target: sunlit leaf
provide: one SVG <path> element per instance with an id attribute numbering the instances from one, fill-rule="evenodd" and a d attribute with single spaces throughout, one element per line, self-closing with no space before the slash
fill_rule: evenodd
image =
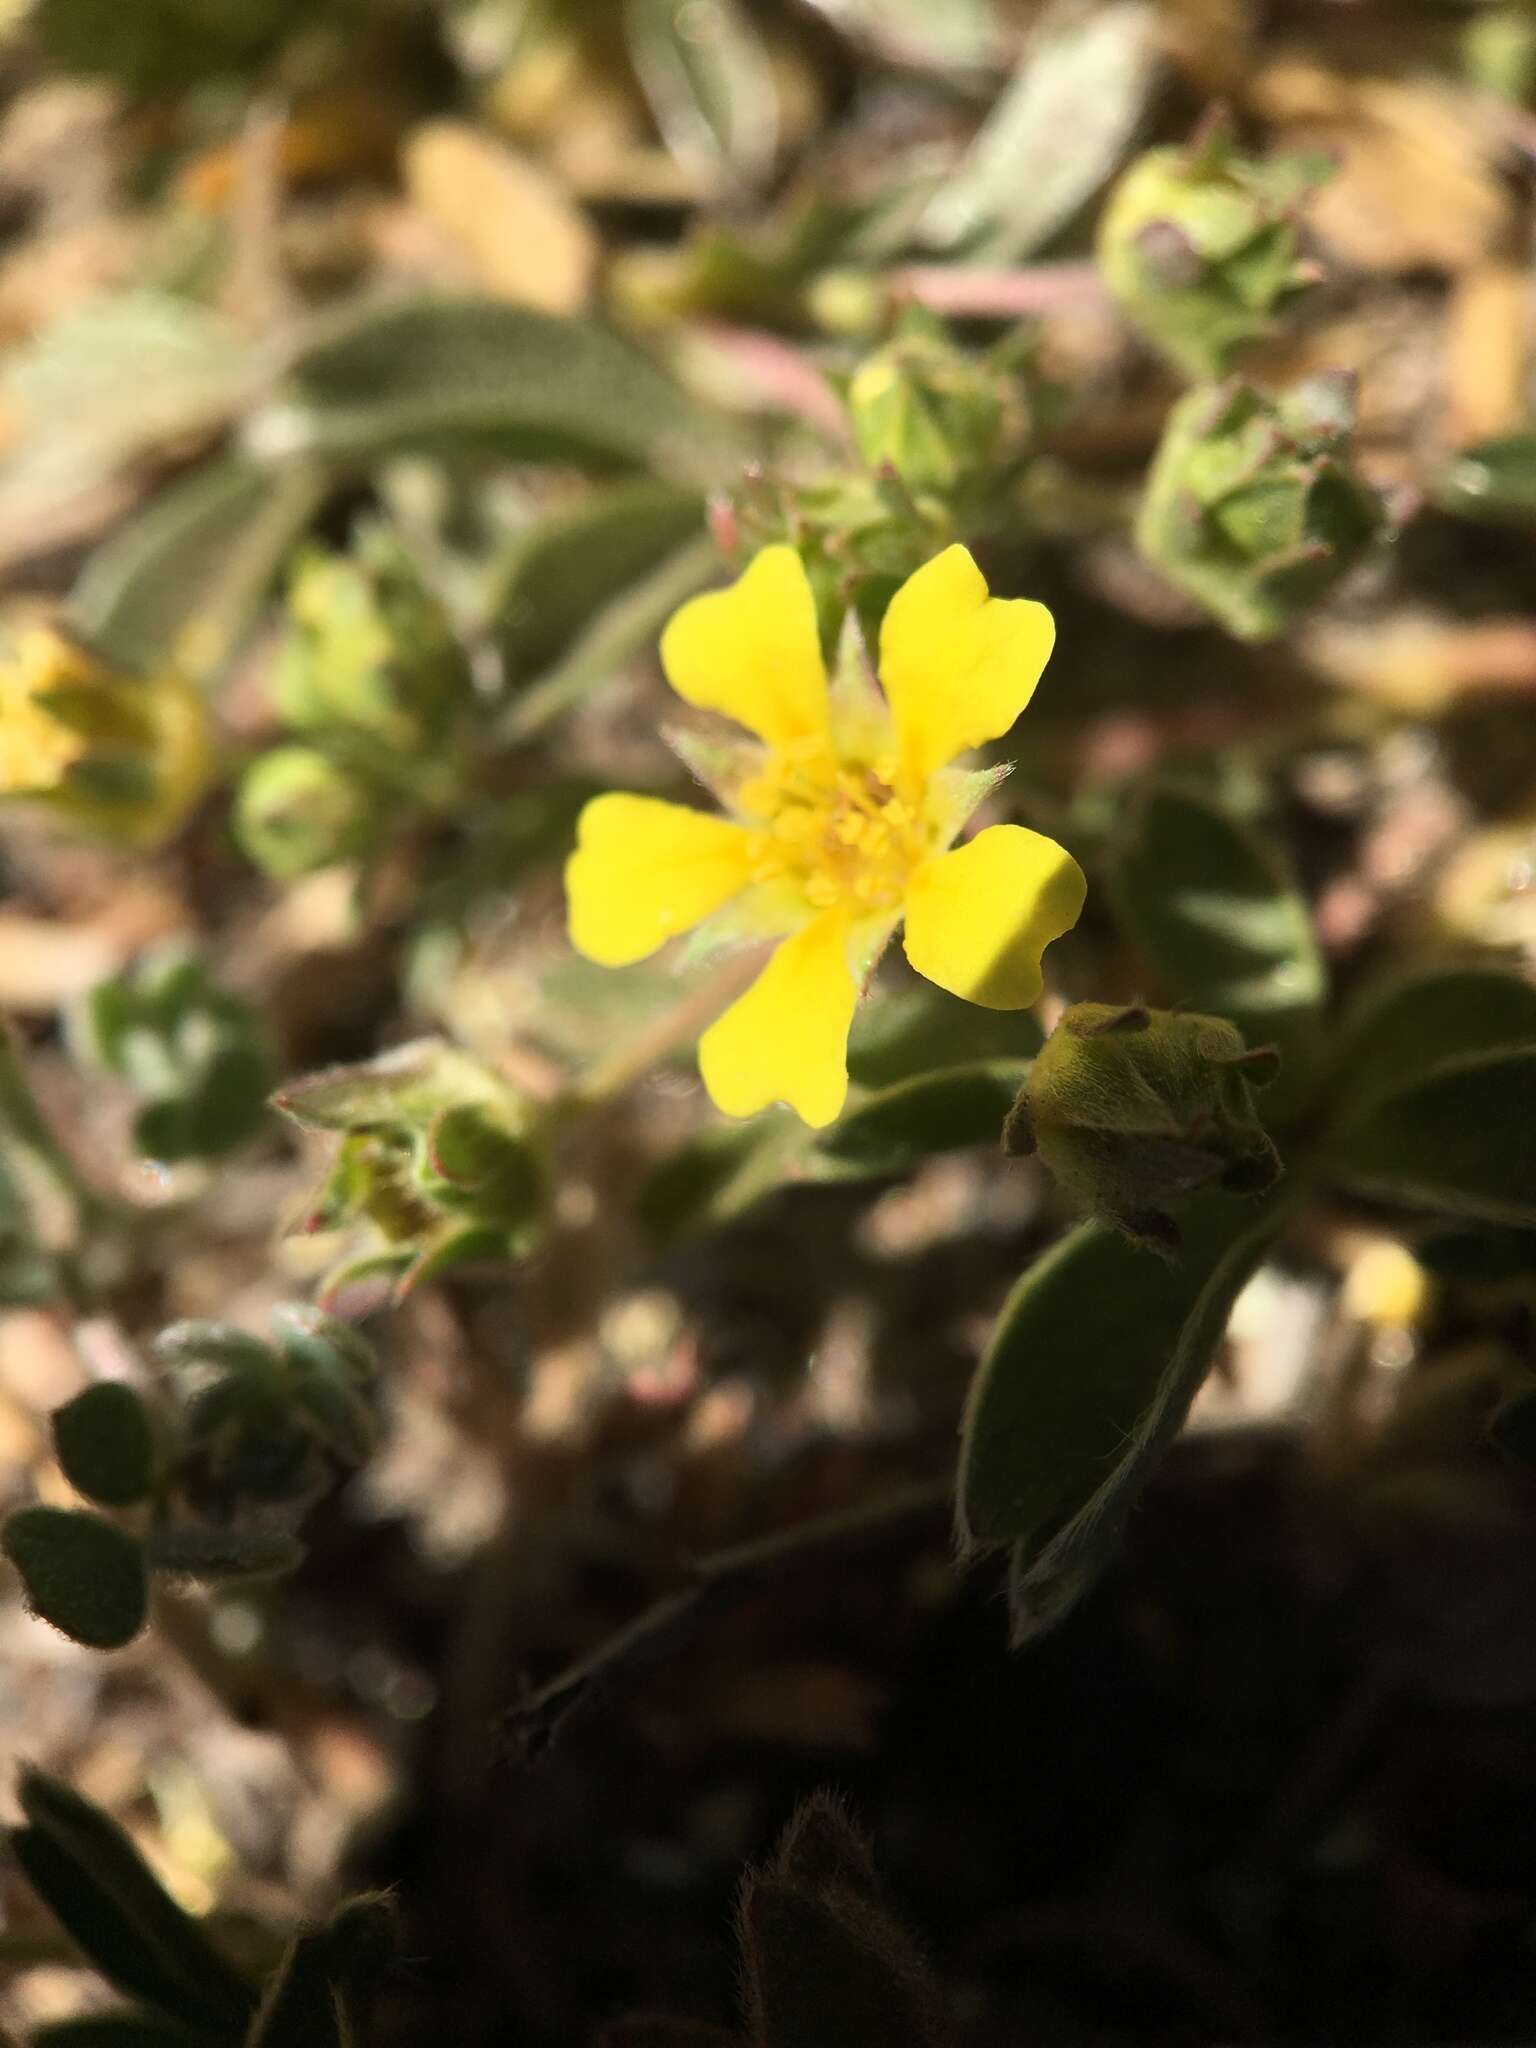
<path id="1" fill-rule="evenodd" d="M 286 396 L 249 423 L 249 443 L 265 459 L 305 453 L 332 460 L 367 459 L 410 449 L 496 453 L 518 458 L 647 468 L 681 480 L 718 480 L 741 454 L 731 430 L 715 411 L 698 405 L 658 365 L 595 321 L 549 314 L 491 299 L 443 294 L 386 300 L 347 310 L 323 321 L 291 363 Z"/>
<path id="2" fill-rule="evenodd" d="M 69 617 L 86 638 L 126 665 L 150 667 L 172 659 L 196 675 L 218 668 L 236 651 L 273 586 L 290 549 L 309 526 L 328 490 L 323 473 L 302 463 L 272 468 L 234 458 L 209 464 L 168 489 L 113 534 L 89 559 L 70 600 Z"/>
<path id="3" fill-rule="evenodd" d="M 1044 245 L 1112 174 L 1136 130 L 1158 75 L 1155 7 L 1142 0 L 1055 0 L 1038 21 L 1019 69 L 987 119 L 967 156 L 922 217 L 923 239 L 940 247 L 964 246 L 969 256 L 989 262 L 1017 261 Z"/>
<path id="4" fill-rule="evenodd" d="M 777 141 L 777 88 L 771 61 L 749 13 L 735 0 L 625 0 L 624 20 L 633 63 L 660 130 L 675 155 L 711 186 L 724 178 L 748 187 L 759 183 L 772 167 Z"/>
<path id="5" fill-rule="evenodd" d="M 601 611 L 702 531 L 703 499 L 696 491 L 648 480 L 630 480 L 592 490 L 574 507 L 539 518 L 516 542 L 498 576 L 487 612 L 513 679 L 526 679 L 549 667 L 575 644 Z"/>

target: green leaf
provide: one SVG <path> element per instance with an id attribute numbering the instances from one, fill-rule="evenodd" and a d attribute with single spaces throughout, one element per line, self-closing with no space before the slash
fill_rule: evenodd
<path id="1" fill-rule="evenodd" d="M 301 464 L 273 467 L 235 458 L 206 464 L 168 488 L 120 528 L 90 557 L 69 601 L 68 618 L 85 638 L 125 666 L 152 669 L 173 659 L 196 675 L 216 671 L 240 648 L 295 542 L 311 523 L 326 495 L 329 480 L 320 470 Z"/>
<path id="2" fill-rule="evenodd" d="M 812 0 L 840 31 L 888 63 L 938 73 L 950 85 L 956 72 L 979 72 L 1002 63 L 1007 48 L 997 15 L 989 0 L 944 0 L 941 6 L 930 0 Z"/>
<path id="3" fill-rule="evenodd" d="M 103 294 L 64 314 L 7 355 L 0 376 L 0 403 L 19 426 L 0 465 L 0 558 L 69 506 L 156 450 L 214 431 L 235 413 L 265 374 L 265 362 L 233 325 L 192 301 L 150 289 Z"/>
<path id="4" fill-rule="evenodd" d="M 1160 1379 L 1144 1388 L 1142 1404 L 1126 1434 L 1073 1512 L 1046 1537 L 1015 1543 L 1010 1560 L 1009 1597 L 1012 1636 L 1016 1645 L 1053 1626 L 1088 1589 L 1111 1557 L 1127 1516 L 1180 1428 L 1212 1365 L 1236 1299 L 1273 1241 L 1275 1226 L 1273 1216 L 1228 1247 L 1213 1263 L 1204 1284 L 1190 1305 Z M 1225 1218 L 1206 1246 L 1206 1258 L 1230 1222 Z"/>
<path id="5" fill-rule="evenodd" d="M 34 1770 L 26 1770 L 17 1789 L 28 1826 L 12 1832 L 11 1845 L 27 1879 L 89 1959 L 114 1986 L 199 2031 L 238 2039 L 256 2002 L 253 1989 L 210 1942 L 200 1926 L 166 1893 L 122 1830 L 108 1816 L 61 1781 Z"/>
<path id="6" fill-rule="evenodd" d="M 567 653 L 593 621 L 595 615 L 702 530 L 703 500 L 697 491 L 647 479 L 630 479 L 593 489 L 578 506 L 540 518 L 519 539 L 499 575 L 489 610 L 509 675 L 516 681 L 536 675 Z"/>
<path id="7" fill-rule="evenodd" d="M 1326 993 L 1326 972 L 1304 899 L 1267 843 L 1196 790 L 1155 783 L 1133 805 L 1111 850 L 1111 886 L 1118 914 L 1135 944 L 1157 970 L 1170 997 L 1182 1006 L 1228 1018 L 1241 1028 L 1250 1047 L 1276 1043 L 1286 1061 L 1278 1088 L 1288 1100 L 1299 1091 Z"/>
<path id="8" fill-rule="evenodd" d="M 1004 1122 L 1028 1074 L 1030 1062 L 1002 1060 L 948 1068 L 902 1081 L 860 1102 L 819 1137 L 816 1154 L 842 1167 L 870 1175 L 904 1172 L 926 1158 L 952 1150 L 981 1145 L 998 1146 Z"/>
<path id="9" fill-rule="evenodd" d="M 234 1578 L 268 1577 L 290 1574 L 302 1563 L 306 1551 L 301 1541 L 285 1529 L 189 1526 L 154 1529 L 146 1540 L 146 1558 L 151 1569 L 202 1581 L 217 1582 Z"/>
<path id="10" fill-rule="evenodd" d="M 439 1039 L 423 1039 L 395 1048 L 368 1061 L 326 1069 L 289 1084 L 273 1097 L 273 1105 L 303 1127 L 331 1131 L 424 1132 L 444 1110 L 468 1103 L 492 1104 L 512 1094 L 474 1058 Z"/>
<path id="11" fill-rule="evenodd" d="M 21 1575 L 31 1610 L 76 1641 L 106 1651 L 122 1647 L 141 1631 L 146 1619 L 146 1585 L 142 1550 L 135 1540 L 99 1516 L 86 1512 L 34 1506 L 9 1517 L 0 1533 L 0 1547 Z"/>
<path id="12" fill-rule="evenodd" d="M 51 1415 L 51 1429 L 58 1459 L 68 1481 L 85 1497 L 108 1506 L 125 1507 L 145 1498 L 152 1488 L 154 1472 L 154 1440 L 148 1411 L 140 1397 L 125 1384 L 103 1383 L 90 1387 Z"/>
<path id="13" fill-rule="evenodd" d="M 663 1159 L 641 1186 L 635 1202 L 638 1220 L 664 1245 L 691 1230 L 730 1222 L 781 1183 L 808 1154 L 814 1134 L 788 1112 L 779 1110 L 744 1123 L 711 1125 Z"/>
<path id="14" fill-rule="evenodd" d="M 403 299 L 346 310 L 327 322 L 291 365 L 288 402 L 252 419 L 250 445 L 267 455 L 308 453 L 332 459 L 376 458 L 389 451 L 463 448 L 518 459 L 642 467 L 685 481 L 718 481 L 741 455 L 734 435 L 717 414 L 697 404 L 657 365 L 603 326 L 492 300 L 444 294 Z"/>
<path id="15" fill-rule="evenodd" d="M 1442 509 L 1469 519 L 1487 523 L 1525 527 L 1536 524 L 1536 433 L 1525 429 L 1470 445 L 1448 462 L 1432 485 L 1432 496 Z"/>
<path id="16" fill-rule="evenodd" d="M 272 1349 L 260 1339 L 235 1325 L 200 1319 L 184 1319 L 166 1327 L 155 1337 L 151 1348 L 158 1363 L 174 1371 L 180 1369 L 225 1370 L 246 1375 L 263 1384 L 274 1380 L 275 1368 Z"/>
<path id="17" fill-rule="evenodd" d="M 1336 1180 L 1369 1196 L 1446 1214 L 1523 1227 L 1536 1223 L 1536 1042 L 1454 1057 L 1347 1107 L 1321 1148 L 1320 1163 Z"/>
<path id="18" fill-rule="evenodd" d="M 1036 1556 L 1060 1534 L 1102 1515 L 1119 1490 L 1141 1478 L 1141 1467 L 1175 1429 L 1212 1360 L 1231 1300 L 1273 1234 L 1272 1210 L 1257 1224 L 1251 1205 L 1214 1194 L 1195 1203 L 1184 1220 L 1184 1249 L 1175 1263 L 1133 1246 L 1115 1232 L 1095 1223 L 1078 1228 L 1029 1268 L 1006 1301 L 968 1397 L 959 1472 L 958 1522 L 962 1540 L 970 1548 L 1022 1543 Z"/>
<path id="19" fill-rule="evenodd" d="M 1338 1095 L 1375 1095 L 1388 1087 L 1395 1089 L 1447 1059 L 1521 1043 L 1536 1044 L 1536 986 L 1512 974 L 1474 965 L 1412 976 L 1375 991 L 1346 1018 L 1332 1065 L 1331 1085 Z"/>
<path id="20" fill-rule="evenodd" d="M 654 646 L 660 632 L 679 605 L 717 580 L 721 564 L 713 541 L 703 537 L 686 543 L 597 612 L 559 661 L 516 696 L 501 722 L 497 737 L 508 746 L 530 739 Z"/>
<path id="21" fill-rule="evenodd" d="M 724 176 L 742 185 L 755 185 L 771 171 L 777 143 L 777 88 L 772 62 L 752 21 L 737 0 L 624 0 L 624 28 L 633 65 L 662 135 L 676 157 L 711 185 Z"/>
<path id="22" fill-rule="evenodd" d="M 908 985 L 879 995 L 856 1012 L 847 1054 L 850 1077 L 856 1085 L 879 1090 L 937 1069 L 988 1061 L 1029 1060 L 1039 1051 L 1044 1036 L 1031 1013 L 994 1011 L 963 1001 L 912 975 Z"/>
<path id="23" fill-rule="evenodd" d="M 1159 73 L 1155 7 L 1142 0 L 1114 0 L 1092 7 L 1078 0 L 1052 0 L 1034 26 L 1018 71 L 981 128 L 968 154 L 931 204 L 920 225 L 924 239 L 945 249 L 963 246 L 971 260 L 994 263 L 1014 262 L 1041 247 L 1077 212 L 1114 170 L 1137 128 Z"/>

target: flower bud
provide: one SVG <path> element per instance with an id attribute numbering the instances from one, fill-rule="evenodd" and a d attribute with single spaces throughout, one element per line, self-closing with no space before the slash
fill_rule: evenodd
<path id="1" fill-rule="evenodd" d="M 36 626 L 24 630 L 0 661 L 0 795 L 31 799 L 89 834 L 123 845 L 153 849 L 173 836 L 210 786 L 214 769 L 206 702 L 192 683 L 170 671 L 146 677 L 118 670 L 57 628 Z"/>
<path id="2" fill-rule="evenodd" d="M 237 793 L 232 828 L 244 852 L 263 871 L 278 881 L 294 880 L 317 869 L 363 856 L 373 843 L 377 820 L 373 799 L 351 773 L 314 748 L 293 746 L 278 748 L 262 756 L 247 770 Z"/>
<path id="3" fill-rule="evenodd" d="M 1163 147 L 1140 155 L 1117 183 L 1102 214 L 1096 250 L 1103 279 L 1132 327 L 1179 371 L 1194 381 L 1222 377 L 1244 351 L 1273 333 L 1278 317 L 1317 280 L 1315 267 L 1299 257 L 1298 203 L 1328 172 L 1323 159 L 1286 155 L 1261 162 L 1238 154 L 1226 121 L 1209 122 L 1186 148 Z"/>
<path id="4" fill-rule="evenodd" d="M 289 591 L 290 630 L 278 660 L 274 689 L 278 709 L 285 722 L 300 731 L 350 739 L 373 764 L 396 779 L 443 755 L 457 736 L 472 691 L 467 663 L 441 604 L 425 586 L 407 555 L 386 528 L 366 530 L 349 557 L 312 550 L 298 564 Z"/>
<path id="5" fill-rule="evenodd" d="M 399 1291 L 470 1260 L 519 1258 L 538 1241 L 549 1210 L 550 1182 L 546 1143 L 534 1108 L 499 1075 L 458 1049 L 430 1039 L 358 1065 L 331 1069 L 292 1084 L 275 1099 L 277 1107 L 306 1128 L 341 1134 L 335 1163 L 312 1203 L 306 1227 L 332 1230 L 361 1221 L 371 1225 L 375 1248 L 326 1283 L 331 1298 L 363 1269 L 392 1276 Z"/>
<path id="6" fill-rule="evenodd" d="M 1030 439 L 1031 417 L 1021 377 L 957 347 L 940 321 L 919 308 L 907 310 L 893 339 L 861 362 L 848 387 L 848 403 L 856 444 L 872 472 L 892 468 L 910 491 L 950 498 L 982 476 L 999 471 L 1017 459 Z"/>
<path id="7" fill-rule="evenodd" d="M 224 1522 L 242 1502 L 273 1506 L 304 1501 L 322 1488 L 331 1469 L 361 1465 L 374 1445 L 379 1430 L 379 1376 L 373 1348 L 356 1330 L 306 1305 L 287 1304 L 273 1311 L 274 1341 L 266 1342 L 230 1325 L 200 1321 L 175 1323 L 155 1341 L 156 1356 L 184 1396 L 178 1481 L 198 1510 Z"/>
<path id="8" fill-rule="evenodd" d="M 1278 400 L 1242 382 L 1199 388 L 1183 398 L 1170 414 L 1139 511 L 1135 539 L 1144 556 L 1241 639 L 1255 641 L 1279 635 L 1362 558 L 1388 525 L 1385 502 L 1351 467 L 1352 385 L 1346 377 L 1315 378 Z"/>
<path id="9" fill-rule="evenodd" d="M 1069 1009 L 1035 1060 L 1004 1132 L 1004 1148 L 1015 1155 L 1037 1151 L 1071 1201 L 1142 1246 L 1171 1256 L 1181 1244 L 1175 1212 L 1202 1188 L 1257 1194 L 1272 1185 L 1282 1171 L 1277 1152 L 1256 1117 L 1251 1090 L 1275 1078 L 1280 1058 L 1271 1046 L 1249 1050 L 1235 1025 L 1214 1017 L 1087 1003 Z"/>

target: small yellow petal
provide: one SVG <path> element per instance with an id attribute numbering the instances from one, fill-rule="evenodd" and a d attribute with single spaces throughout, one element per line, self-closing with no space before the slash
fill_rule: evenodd
<path id="1" fill-rule="evenodd" d="M 841 1113 L 847 1090 L 846 1047 L 858 991 L 848 960 L 849 921 L 842 911 L 821 914 L 781 944 L 753 985 L 705 1033 L 699 1045 L 700 1070 L 711 1100 L 726 1115 L 745 1117 L 782 1100 L 811 1127 L 825 1127 Z"/>
<path id="2" fill-rule="evenodd" d="M 673 689 L 690 704 L 725 714 L 775 747 L 826 736 L 829 717 L 827 683 L 819 642 L 814 600 L 800 558 L 793 548 L 780 544 L 761 551 L 733 586 L 692 599 L 679 610 L 663 633 L 660 650 L 663 667 Z"/>
<path id="3" fill-rule="evenodd" d="M 1087 893 L 1083 874 L 1074 859 L 1050 838 L 1014 824 L 989 827 L 965 845 L 923 864 L 913 876 L 906 905 L 905 952 L 914 967 L 937 985 L 980 1006 L 996 1009 L 1026 1008 L 1038 1000 L 1042 985 L 1040 957 L 1046 946 L 1077 923 Z"/>
<path id="4" fill-rule="evenodd" d="M 881 630 L 880 673 L 896 721 L 903 777 L 915 788 L 960 753 L 1006 734 L 1030 700 L 1054 645 L 1055 625 L 1048 608 L 1034 601 L 991 599 L 983 576 L 965 547 L 955 544 L 916 571 L 892 598 Z"/>
<path id="5" fill-rule="evenodd" d="M 596 797 L 585 806 L 579 819 L 577 848 L 565 868 L 570 937 L 577 950 L 599 965 L 620 966 L 636 962 L 715 911 L 749 881 L 748 832 L 729 821 L 654 798 L 616 793 Z"/>

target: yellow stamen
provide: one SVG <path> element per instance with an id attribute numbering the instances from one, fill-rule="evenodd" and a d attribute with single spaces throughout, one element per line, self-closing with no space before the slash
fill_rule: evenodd
<path id="1" fill-rule="evenodd" d="M 873 763 L 839 754 L 826 738 L 798 739 L 770 754 L 762 771 L 740 788 L 737 807 L 762 828 L 753 832 L 747 855 L 755 881 L 790 877 L 812 909 L 848 906 L 863 911 L 898 908 L 915 865 L 933 851 L 930 830 L 914 806 L 896 795 L 880 768 L 896 769 L 894 756 Z"/>

